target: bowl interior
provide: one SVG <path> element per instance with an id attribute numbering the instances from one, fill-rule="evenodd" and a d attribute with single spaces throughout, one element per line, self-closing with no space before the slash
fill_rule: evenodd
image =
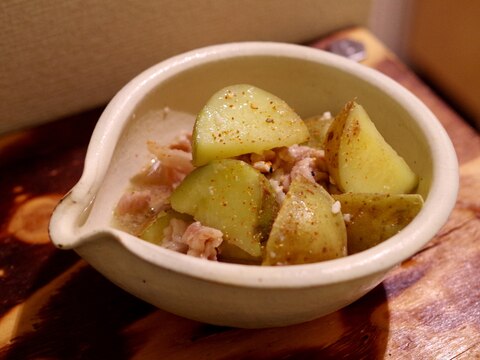
<path id="1" fill-rule="evenodd" d="M 201 63 L 164 79 L 146 92 L 141 100 L 130 113 L 121 113 L 114 121 L 119 124 L 123 122 L 125 126 L 119 139 L 108 139 L 117 142 L 111 163 L 108 158 L 101 161 L 109 162 L 108 170 L 99 188 L 89 216 L 85 224 L 87 228 L 104 227 L 111 223 L 112 211 L 121 195 L 128 185 L 129 179 L 144 166 L 150 159 L 146 146 L 146 140 L 154 140 L 163 143 L 168 143 L 180 129 L 191 129 L 195 115 L 203 106 L 212 94 L 222 87 L 236 83 L 248 83 L 267 90 L 283 99 L 289 104 L 303 117 L 319 114 L 328 111 L 335 115 L 351 98 L 363 105 L 384 137 L 409 164 L 420 177 L 418 192 L 427 197 L 432 178 L 432 159 L 426 137 L 418 123 L 412 120 L 413 114 L 398 102 L 402 98 L 391 89 L 389 83 L 376 82 L 374 77 L 355 75 L 344 69 L 335 67 L 333 63 L 321 63 L 315 60 L 298 57 L 251 55 L 231 58 L 222 58 L 212 62 Z M 175 110 L 166 116 L 163 111 L 165 107 Z"/>

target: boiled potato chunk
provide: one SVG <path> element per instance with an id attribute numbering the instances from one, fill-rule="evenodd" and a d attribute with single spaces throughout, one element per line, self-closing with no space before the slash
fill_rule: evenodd
<path id="1" fill-rule="evenodd" d="M 189 214 L 204 225 L 218 229 L 224 233 L 224 242 L 230 246 L 236 246 L 251 258 L 260 259 L 262 242 L 266 241 L 278 209 L 274 191 L 270 183 L 265 176 L 243 161 L 231 159 L 213 161 L 192 171 L 174 191 L 171 196 L 171 207 L 178 212 Z M 236 253 L 230 249 L 230 253 Z"/>
<path id="2" fill-rule="evenodd" d="M 262 258 L 257 255 L 253 256 L 244 251 L 237 246 L 227 242 L 223 242 L 219 248 L 219 253 L 217 256 L 218 260 L 222 262 L 226 262 L 233 263 L 251 265 L 261 265 Z"/>
<path id="3" fill-rule="evenodd" d="M 324 144 L 329 127 L 333 121 L 334 117 L 328 116 L 326 112 L 325 114 L 321 115 L 314 116 L 304 119 L 304 124 L 305 123 L 309 131 L 310 139 L 304 145 L 319 149 L 324 149 Z"/>
<path id="4" fill-rule="evenodd" d="M 188 222 L 193 222 L 193 219 L 188 215 L 179 213 L 171 209 L 164 211 L 160 212 L 152 222 L 143 230 L 139 236 L 142 239 L 155 244 L 160 245 L 163 243 L 164 237 L 164 231 L 169 225 L 171 220 L 174 218 Z"/>
<path id="5" fill-rule="evenodd" d="M 347 238 L 344 220 L 340 211 L 334 211 L 334 200 L 323 187 L 302 177 L 297 177 L 292 182 L 272 228 L 266 247 L 263 265 L 285 265 L 309 263 L 338 258 L 347 255 Z"/>
<path id="6" fill-rule="evenodd" d="M 421 196 L 417 194 L 371 194 L 347 193 L 333 196 L 336 200 L 340 201 L 342 212 L 347 218 L 346 224 L 348 243 L 348 253 L 353 254 L 370 248 L 395 235 L 411 222 L 421 209 L 423 205 L 423 200 Z"/>
<path id="7" fill-rule="evenodd" d="M 306 126 L 297 114 L 282 100 L 276 96 L 254 86 L 245 84 L 227 86 L 214 94 L 197 116 L 193 132 L 192 147 L 194 166 L 203 165 L 213 160 L 229 158 L 248 153 L 260 153 L 271 148 L 302 143 L 308 140 L 309 134 Z"/>
<path id="8" fill-rule="evenodd" d="M 405 161 L 384 139 L 368 116 L 363 107 L 353 101 L 348 103 L 342 111 L 335 118 L 327 133 L 325 144 L 325 153 L 328 169 L 337 187 L 344 192 L 377 193 L 408 193 L 413 191 L 417 185 L 418 178 Z"/>

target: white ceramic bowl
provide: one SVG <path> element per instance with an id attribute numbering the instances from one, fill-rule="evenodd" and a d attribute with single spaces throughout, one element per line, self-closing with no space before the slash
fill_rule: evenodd
<path id="1" fill-rule="evenodd" d="M 430 240 L 446 221 L 455 203 L 458 186 L 458 167 L 455 153 L 447 134 L 432 113 L 413 95 L 388 77 L 349 60 L 315 49 L 289 44 L 249 42 L 220 45 L 199 49 L 171 58 L 152 67 L 129 82 L 113 99 L 102 114 L 91 140 L 82 177 L 54 211 L 50 226 L 51 238 L 57 247 L 76 251 L 101 273 L 120 287 L 146 301 L 168 311 L 189 318 L 213 324 L 243 327 L 267 327 L 299 323 L 322 316 L 348 305 L 380 283 L 387 271 L 411 256 Z M 140 240 L 111 226 L 112 211 L 131 177 L 143 166 L 148 158 L 145 141 L 154 138 L 161 142 L 171 139 L 176 130 L 193 125 L 189 119 L 152 120 L 151 113 L 166 107 L 195 114 L 216 90 L 235 83 L 250 83 L 273 93 L 282 98 L 304 117 L 328 111 L 335 113 L 349 100 L 356 98 L 366 109 L 387 141 L 401 154 L 420 177 L 419 191 L 425 198 L 424 207 L 415 219 L 402 232 L 371 249 L 344 258 L 312 264 L 278 267 L 265 267 L 212 262 L 173 252 Z"/>

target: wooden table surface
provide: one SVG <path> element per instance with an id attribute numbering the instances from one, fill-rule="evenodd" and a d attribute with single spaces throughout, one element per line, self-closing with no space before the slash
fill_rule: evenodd
<path id="1" fill-rule="evenodd" d="M 480 191 L 480 135 L 469 126 L 404 65 L 366 30 L 355 28 L 336 33 L 310 45 L 326 49 L 332 41 L 342 38 L 351 38 L 362 42 L 367 47 L 367 59 L 362 62 L 385 73 L 415 93 L 437 116 L 448 132 L 455 146 L 461 167 L 461 185 L 457 204 L 446 225 L 427 246 L 388 274 L 385 280 L 370 293 L 346 308 L 311 322 L 283 328 L 248 330 L 213 326 L 188 320 L 155 308 L 121 290 L 105 279 L 72 251 L 58 251 L 49 241 L 47 226 L 52 209 L 59 200 L 79 179 L 89 138 L 102 109 L 95 110 L 45 125 L 0 137 L 0 359 L 310 359 L 465 359 L 480 358 Z"/>

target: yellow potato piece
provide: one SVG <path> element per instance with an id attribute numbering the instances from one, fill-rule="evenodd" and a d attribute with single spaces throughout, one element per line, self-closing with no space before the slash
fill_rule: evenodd
<path id="1" fill-rule="evenodd" d="M 322 115 L 313 116 L 308 118 L 304 120 L 304 122 L 309 130 L 310 138 L 304 145 L 319 149 L 324 149 L 324 144 L 328 129 L 333 121 L 333 117 L 329 117 Z"/>
<path id="2" fill-rule="evenodd" d="M 239 260 L 249 261 L 261 258 L 261 247 L 268 237 L 273 222 L 278 211 L 274 190 L 265 176 L 243 161 L 231 159 L 214 161 L 191 172 L 173 192 L 170 199 L 172 208 L 181 213 L 189 214 L 206 226 L 215 228 L 223 232 L 225 252 L 222 256 L 231 257 L 239 256 L 244 253 L 249 256 Z M 237 246 L 241 251 L 235 250 Z"/>
<path id="3" fill-rule="evenodd" d="M 345 108 L 337 115 L 328 130 L 325 145 L 325 155 L 330 174 L 338 188 L 344 192 L 373 193 L 410 193 L 417 187 L 418 178 L 405 161 L 384 139 L 368 116 L 363 107 L 353 101 L 346 104 Z"/>
<path id="4" fill-rule="evenodd" d="M 263 265 L 286 265 L 310 263 L 346 256 L 347 252 L 347 239 L 345 226 L 342 214 L 335 209 L 334 200 L 323 187 L 302 177 L 298 177 L 293 180 L 273 226 L 266 246 Z"/>
<path id="5" fill-rule="evenodd" d="M 306 126 L 297 114 L 282 100 L 276 96 L 254 86 L 245 84 L 227 86 L 213 95 L 198 115 L 194 126 L 192 143 L 193 161 L 195 166 L 203 165 L 213 160 L 229 158 L 248 153 L 259 153 L 272 148 L 302 143 L 308 140 L 309 134 Z"/>
<path id="6" fill-rule="evenodd" d="M 423 200 L 421 196 L 417 194 L 369 194 L 347 193 L 345 194 L 333 195 L 334 199 L 340 201 L 342 212 L 347 219 L 346 224 L 348 244 L 348 253 L 353 254 L 370 248 L 395 235 L 409 224 L 422 208 L 423 204 Z"/>

